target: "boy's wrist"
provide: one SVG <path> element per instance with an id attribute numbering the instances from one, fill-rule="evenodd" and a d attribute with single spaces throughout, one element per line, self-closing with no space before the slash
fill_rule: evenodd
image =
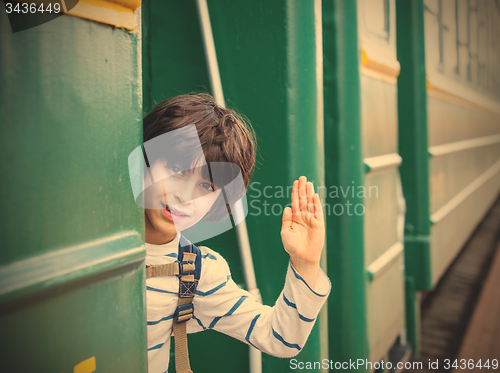
<path id="1" fill-rule="evenodd" d="M 316 280 L 320 269 L 319 262 L 311 262 L 292 257 L 289 258 L 293 267 L 297 272 L 306 282 L 312 290 L 315 290 Z"/>

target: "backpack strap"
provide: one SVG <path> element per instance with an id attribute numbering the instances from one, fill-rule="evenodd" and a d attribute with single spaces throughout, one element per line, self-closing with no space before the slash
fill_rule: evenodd
<path id="1" fill-rule="evenodd" d="M 186 322 L 193 317 L 194 307 L 192 303 L 201 274 L 202 257 L 200 249 L 188 241 L 182 234 L 180 237 L 178 251 L 178 260 L 172 263 L 154 266 L 152 265 L 146 267 L 146 278 L 164 276 L 170 276 L 175 275 L 179 278 L 178 305 L 173 316 L 173 327 L 175 348 L 176 373 L 192 373 L 189 362 L 187 339 Z"/>
<path id="2" fill-rule="evenodd" d="M 179 280 L 178 306 L 174 314 L 173 321 L 173 327 L 175 347 L 176 373 L 192 373 L 189 362 L 187 340 L 186 321 L 190 320 L 193 316 L 194 308 L 192 303 L 200 277 L 201 271 L 201 260 L 202 258 L 200 249 L 191 243 L 181 235 L 179 243 L 178 255 L 179 269 Z"/>
<path id="3" fill-rule="evenodd" d="M 146 278 L 155 277 L 170 276 L 174 275 L 176 276 L 178 275 L 180 271 L 179 267 L 179 263 L 175 262 L 173 263 L 168 264 L 153 266 L 155 265 L 150 265 L 146 267 Z"/>

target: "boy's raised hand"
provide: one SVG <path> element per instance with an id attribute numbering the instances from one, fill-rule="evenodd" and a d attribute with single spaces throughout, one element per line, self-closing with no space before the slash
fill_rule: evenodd
<path id="1" fill-rule="evenodd" d="M 297 271 L 314 291 L 315 284 L 319 269 L 319 263 L 325 239 L 325 229 L 322 208 L 318 194 L 314 192 L 313 184 L 307 181 L 306 176 L 301 176 L 298 180 L 294 181 L 292 191 L 291 204 L 292 208 L 286 207 L 283 213 L 281 236 L 284 247 L 287 252 L 290 256 L 291 262 L 296 271 Z"/>

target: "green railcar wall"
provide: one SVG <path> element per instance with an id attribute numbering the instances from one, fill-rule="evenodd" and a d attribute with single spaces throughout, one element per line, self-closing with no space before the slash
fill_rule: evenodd
<path id="1" fill-rule="evenodd" d="M 227 105 L 235 107 L 249 118 L 257 134 L 258 153 L 256 170 L 247 194 L 249 206 L 247 222 L 258 284 L 265 304 L 274 304 L 283 286 L 289 257 L 284 250 L 280 239 L 281 211 L 289 201 L 286 188 L 302 174 L 320 186 L 323 181 L 323 137 L 318 115 L 316 42 L 314 2 L 291 1 L 253 2 L 209 1 L 208 4 L 223 87 Z M 210 89 L 200 30 L 194 1 L 176 2 L 163 2 L 155 0 L 145 4 L 143 21 L 144 35 L 144 97 L 150 96 L 145 112 L 149 111 L 157 102 L 177 94 Z M 191 365 L 194 371 L 217 370 L 221 372 L 248 372 L 248 346 L 213 331 L 189 335 Z M 244 286 L 235 231 L 231 230 L 203 243 L 222 254 L 228 261 L 235 281 Z M 318 361 L 326 355 L 326 319 L 320 316 L 307 343 L 297 357 L 297 361 Z M 280 359 L 263 354 L 263 372 L 289 371 L 290 359 Z"/>
<path id="2" fill-rule="evenodd" d="M 424 13 L 427 85 L 428 141 L 430 158 L 429 165 L 431 240 L 431 279 L 433 284 L 437 283 L 492 204 L 500 192 L 500 70 L 498 63 L 500 52 L 497 43 L 500 37 L 500 4 L 494 0 L 474 1 L 446 1 L 424 0 L 425 9 Z"/>
<path id="3" fill-rule="evenodd" d="M 19 33 L 12 34 L 5 12 L 0 15 L 0 104 L 1 118 L 0 157 L 1 188 L 0 269 L 0 370 L 7 373 L 28 372 L 72 372 L 77 364 L 93 358 L 98 372 L 147 372 L 144 284 L 143 214 L 134 203 L 128 174 L 127 155 L 142 142 L 141 81 L 138 63 L 138 34 L 68 15 Z"/>
<path id="4" fill-rule="evenodd" d="M 406 2 L 397 0 L 398 24 L 398 58 L 402 66 L 402 72 L 398 83 L 400 146 L 403 163 L 402 169 L 403 183 L 408 209 L 406 220 L 405 255 L 408 280 L 407 328 L 409 339 L 418 352 L 419 337 L 418 332 L 419 318 L 415 290 L 432 290 L 453 261 L 500 191 L 500 106 L 498 86 L 499 71 L 497 62 L 499 51 L 494 41 L 500 36 L 500 9 L 497 1 L 449 1 L 431 0 Z"/>

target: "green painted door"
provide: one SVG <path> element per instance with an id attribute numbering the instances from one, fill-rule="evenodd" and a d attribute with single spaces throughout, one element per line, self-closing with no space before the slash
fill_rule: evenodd
<path id="1" fill-rule="evenodd" d="M 0 13 L 0 107 L 1 115 L 0 160 L 1 215 L 0 284 L 0 370 L 5 373 L 44 372 L 50 373 L 127 372 L 147 372 L 144 286 L 143 214 L 133 201 L 127 166 L 128 154 L 142 142 L 141 80 L 138 67 L 138 34 L 76 17 L 64 16 L 43 25 L 12 34 L 5 12 Z"/>

